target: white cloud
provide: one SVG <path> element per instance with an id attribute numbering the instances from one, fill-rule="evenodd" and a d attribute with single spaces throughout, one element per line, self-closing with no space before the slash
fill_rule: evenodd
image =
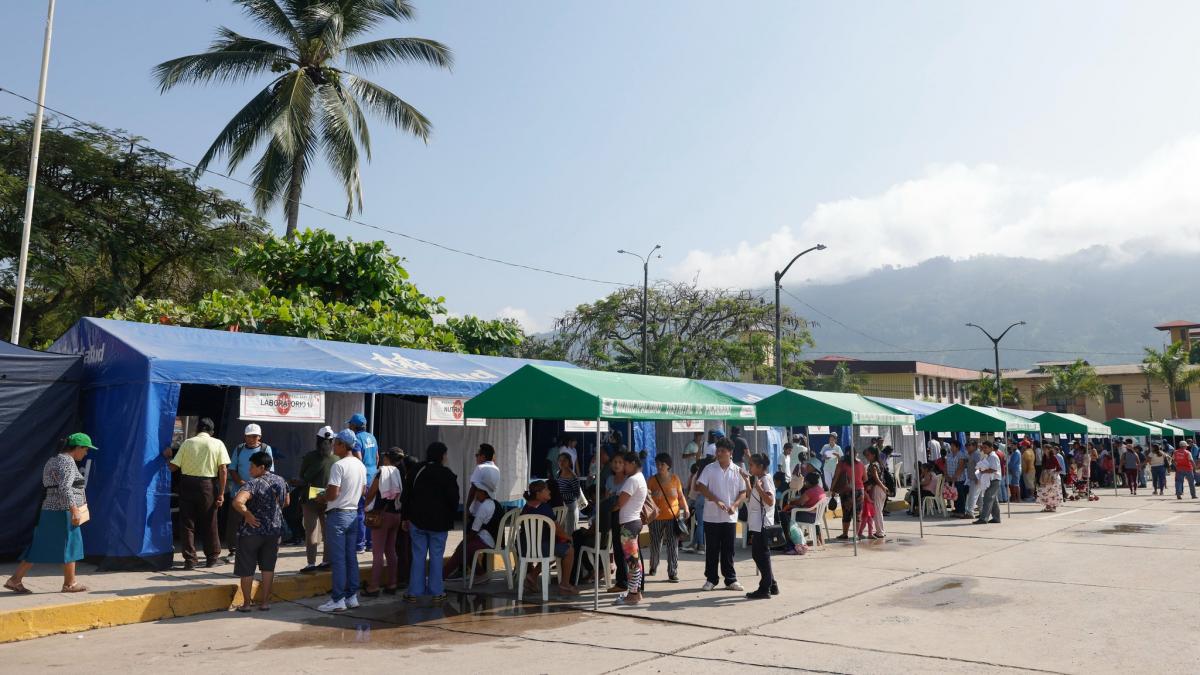
<path id="1" fill-rule="evenodd" d="M 507 318 L 516 320 L 524 329 L 526 333 L 530 334 L 542 332 L 547 329 L 546 324 L 540 320 L 532 317 L 528 309 L 505 306 L 496 312 L 496 318 Z"/>
<path id="2" fill-rule="evenodd" d="M 929 167 L 922 177 L 899 183 L 874 196 L 844 199 L 821 204 L 796 228 L 783 227 L 759 243 L 740 242 L 734 250 L 714 252 L 693 249 L 670 273 L 675 280 L 690 280 L 698 274 L 701 285 L 739 288 L 770 287 L 774 270 L 781 269 L 795 253 L 821 242 L 830 250 L 808 254 L 788 274 L 789 281 L 837 282 L 885 265 L 908 266 L 939 255 L 960 259 L 983 253 L 1050 259 L 1095 246 L 1109 247 L 1113 259 L 1131 259 L 1154 250 L 1200 253 L 1200 136 L 1190 136 L 1157 151 L 1123 176 L 1062 179 L 990 165 L 949 164 Z"/>

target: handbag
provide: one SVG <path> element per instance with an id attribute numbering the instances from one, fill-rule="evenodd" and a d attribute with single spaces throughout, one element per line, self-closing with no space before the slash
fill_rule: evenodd
<path id="1" fill-rule="evenodd" d="M 652 499 L 647 496 L 643 503 L 640 512 L 640 519 L 643 524 L 647 524 L 657 519 L 659 511 Z"/>
<path id="2" fill-rule="evenodd" d="M 86 502 L 85 504 L 77 508 L 72 515 L 72 525 L 78 527 L 90 521 L 90 512 Z"/>
<path id="3" fill-rule="evenodd" d="M 690 536 L 690 529 L 687 521 L 678 510 L 671 506 L 673 518 L 673 524 L 674 530 L 678 538 L 685 539 Z M 665 491 L 657 475 L 653 477 L 659 485 L 660 490 L 664 491 L 664 501 L 671 505 L 670 501 L 666 500 Z"/>
<path id="4" fill-rule="evenodd" d="M 836 495 L 830 497 L 827 507 L 828 511 L 834 511 L 838 509 L 839 505 L 838 499 Z"/>

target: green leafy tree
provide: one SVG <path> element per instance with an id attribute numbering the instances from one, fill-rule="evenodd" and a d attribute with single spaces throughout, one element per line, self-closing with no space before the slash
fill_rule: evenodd
<path id="1" fill-rule="evenodd" d="M 1200 368 L 1189 365 L 1189 354 L 1183 342 L 1177 341 L 1160 351 L 1148 347 L 1144 349 L 1145 353 L 1142 368 L 1150 377 L 1163 383 L 1169 391 L 1170 410 L 1172 419 L 1178 417 L 1177 397 L 1179 393 L 1187 390 L 1194 384 L 1200 381 Z"/>
<path id="2" fill-rule="evenodd" d="M 996 384 L 994 375 L 982 374 L 979 379 L 973 382 L 964 382 L 961 386 L 967 394 L 970 405 L 985 406 L 996 406 Z M 1001 379 L 1003 407 L 1019 407 L 1023 403 L 1021 395 L 1013 381 Z"/>
<path id="3" fill-rule="evenodd" d="M 304 230 L 292 242 L 272 237 L 238 252 L 236 268 L 262 282 L 257 290 L 214 290 L 195 302 L 182 303 L 171 300 L 138 298 L 111 316 L 126 320 L 424 349 L 501 355 L 515 353 L 525 336 L 515 321 L 483 320 L 476 317 L 447 318 L 443 298 L 427 296 L 409 281 L 402 259 L 392 254 L 384 243 L 340 240 L 324 230 Z"/>
<path id="4" fill-rule="evenodd" d="M 55 339 L 82 316 L 103 316 L 139 296 L 172 298 L 184 302 L 193 301 L 213 288 L 252 288 L 255 282 L 233 271 L 237 246 L 252 244 L 266 237 L 267 224 L 251 214 L 240 202 L 198 185 L 193 172 L 176 168 L 166 155 L 95 125 L 67 125 L 50 118 L 42 135 L 37 197 L 32 223 L 21 337 L 23 343 L 39 346 Z M 27 178 L 31 122 L 0 118 L 0 283 L 0 321 L 6 336 L 10 330 Z"/>
<path id="5" fill-rule="evenodd" d="M 321 154 L 347 191 L 347 216 L 361 208 L 360 155 L 370 161 L 371 145 L 366 112 L 415 137 L 428 141 L 432 125 L 422 113 L 392 92 L 352 71 L 388 68 L 404 63 L 420 63 L 448 69 L 453 61 L 449 48 L 436 41 L 415 37 L 391 38 L 352 43 L 389 20 L 408 21 L 416 14 L 410 0 L 233 0 L 257 26 L 271 35 L 277 42 L 246 36 L 221 26 L 208 51 L 165 61 L 153 71 L 162 93 L 180 84 L 239 83 L 259 75 L 272 79 L 225 125 L 199 163 L 201 169 L 223 155 L 232 172 L 261 144 L 266 147 L 253 168 L 254 200 L 261 213 L 282 203 L 287 217 L 286 238 L 291 239 L 296 232 L 302 191 L 309 170 Z"/>
<path id="6" fill-rule="evenodd" d="M 839 362 L 829 375 L 811 377 L 806 383 L 807 389 L 819 391 L 861 394 L 868 381 L 867 377 L 861 374 L 852 373 L 845 362 Z"/>
<path id="7" fill-rule="evenodd" d="M 649 373 L 692 378 L 741 379 L 761 382 L 774 380 L 772 364 L 774 307 L 751 295 L 678 283 L 658 283 L 648 292 L 647 331 Z M 539 343 L 551 354 L 566 358 L 584 367 L 625 372 L 640 372 L 641 359 L 641 288 L 622 289 L 590 304 L 580 305 L 555 321 L 555 338 Z M 809 370 L 795 357 L 812 342 L 807 323 L 785 307 L 783 314 L 783 339 L 781 345 L 785 368 L 785 383 L 798 387 Z"/>
<path id="8" fill-rule="evenodd" d="M 1036 395 L 1037 399 L 1045 401 L 1065 401 L 1065 412 L 1077 412 L 1082 413 L 1086 410 L 1075 410 L 1078 399 L 1094 399 L 1102 404 L 1111 397 L 1111 390 L 1098 376 L 1094 367 L 1079 359 L 1068 366 L 1058 366 L 1049 368 L 1050 380 L 1038 386 Z"/>

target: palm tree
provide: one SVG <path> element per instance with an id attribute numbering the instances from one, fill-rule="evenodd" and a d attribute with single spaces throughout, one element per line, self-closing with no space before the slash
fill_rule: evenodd
<path id="1" fill-rule="evenodd" d="M 974 382 L 964 382 L 961 387 L 967 395 L 970 405 L 983 406 L 989 406 L 996 405 L 996 384 L 994 376 L 984 375 Z M 1023 403 L 1020 394 L 1015 384 L 1011 381 L 1002 379 L 1001 382 L 1003 406 L 1011 406 L 1018 407 Z"/>
<path id="2" fill-rule="evenodd" d="M 1080 398 L 1091 398 L 1103 403 L 1112 397 L 1111 389 L 1098 376 L 1094 367 L 1080 359 L 1066 367 L 1058 366 L 1050 368 L 1050 380 L 1038 386 L 1036 396 L 1040 400 L 1055 400 L 1068 401 L 1066 412 L 1071 412 L 1075 401 Z"/>
<path id="3" fill-rule="evenodd" d="M 861 374 L 851 373 L 845 362 L 838 362 L 830 375 L 810 378 L 807 383 L 808 388 L 815 391 L 854 393 L 861 394 L 864 385 L 868 383 L 868 378 Z"/>
<path id="4" fill-rule="evenodd" d="M 359 168 L 360 151 L 370 161 L 371 145 L 365 109 L 391 125 L 427 141 L 432 125 L 418 110 L 387 89 L 344 68 L 368 70 L 398 63 L 423 63 L 448 69 L 453 61 L 449 48 L 435 41 L 421 38 L 387 38 L 351 44 L 352 40 L 372 30 L 386 19 L 411 20 L 415 13 L 410 0 L 233 0 L 257 26 L 279 39 L 279 43 L 246 36 L 221 26 L 208 51 L 167 61 L 155 67 L 154 73 L 162 93 L 182 83 L 236 83 L 260 74 L 274 77 L 224 127 L 199 163 L 200 171 L 221 155 L 233 172 L 263 140 L 267 144 L 252 173 L 255 205 L 261 212 L 283 202 L 287 219 L 286 236 L 290 240 L 296 232 L 302 187 L 319 151 L 346 189 L 348 216 L 363 207 Z"/>
<path id="5" fill-rule="evenodd" d="M 1189 354 L 1185 349 L 1183 342 L 1177 341 L 1160 352 L 1152 348 L 1146 347 L 1142 368 L 1147 375 L 1164 383 L 1168 390 L 1172 420 L 1178 417 L 1176 393 L 1189 389 L 1191 385 L 1200 382 L 1200 368 L 1189 367 Z"/>

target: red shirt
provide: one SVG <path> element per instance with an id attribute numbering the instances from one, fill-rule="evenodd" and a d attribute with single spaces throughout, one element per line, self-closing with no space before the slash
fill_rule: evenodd
<path id="1" fill-rule="evenodd" d="M 1176 449 L 1173 457 L 1176 471 L 1193 471 L 1194 467 L 1191 455 L 1189 449 Z"/>

